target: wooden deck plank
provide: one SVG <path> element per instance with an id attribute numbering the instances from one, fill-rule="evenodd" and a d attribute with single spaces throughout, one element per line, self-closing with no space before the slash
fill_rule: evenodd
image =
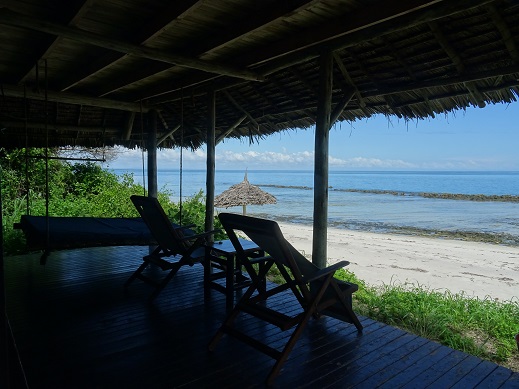
<path id="1" fill-rule="evenodd" d="M 513 373 L 512 371 L 501 366 L 498 366 L 495 370 L 480 382 L 475 388 L 498 388 L 502 386 L 506 381 L 510 379 Z M 517 386 L 519 387 L 519 382 L 517 382 Z"/>
<path id="2" fill-rule="evenodd" d="M 415 371 L 407 369 L 411 366 L 415 365 L 427 358 L 441 347 L 441 345 L 431 342 L 427 342 L 401 358 L 362 382 L 363 386 L 379 387 L 394 388 L 399 386 L 395 384 L 398 380 L 403 381 L 409 380 Z"/>
<path id="3" fill-rule="evenodd" d="M 224 337 L 213 352 L 208 352 L 207 345 L 226 315 L 224 295 L 213 290 L 209 301 L 204 301 L 202 266 L 184 267 L 151 305 L 147 299 L 153 289 L 137 280 L 125 292 L 122 285 L 139 264 L 147 249 L 139 247 L 85 249 L 53 253 L 45 267 L 39 266 L 39 254 L 10 258 L 6 260 L 8 313 L 31 388 L 170 388 L 226 387 L 231 388 L 261 388 L 275 361 L 231 337 Z M 388 387 L 440 387 L 476 385 L 483 387 L 512 387 L 518 383 L 517 373 L 364 317 L 360 318 L 365 328 L 360 336 L 353 325 L 323 316 L 320 320 L 311 320 L 274 384 L 273 388 L 290 387 L 373 387 L 377 385 Z M 245 315 L 237 321 L 240 328 L 276 347 L 282 347 L 290 334 Z M 285 296 L 278 296 L 276 302 L 287 313 L 296 313 L 301 309 L 295 300 Z M 149 268 L 148 273 L 162 276 L 162 272 Z"/>

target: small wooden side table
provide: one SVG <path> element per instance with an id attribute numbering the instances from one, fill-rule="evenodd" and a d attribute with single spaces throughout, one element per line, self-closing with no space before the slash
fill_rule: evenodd
<path id="1" fill-rule="evenodd" d="M 251 285 L 253 276 L 242 273 L 243 267 L 250 268 L 249 272 L 252 271 L 252 266 L 246 266 L 249 264 L 243 264 L 236 254 L 236 250 L 230 240 L 224 240 L 205 244 L 206 252 L 204 268 L 204 292 L 206 300 L 210 297 L 212 288 L 225 294 L 226 298 L 226 308 L 228 311 L 233 308 L 234 296 L 234 292 L 247 287 Z M 263 257 L 264 253 L 254 242 L 244 239 L 239 239 L 246 255 L 251 258 Z M 225 278 L 224 284 L 216 281 Z"/>

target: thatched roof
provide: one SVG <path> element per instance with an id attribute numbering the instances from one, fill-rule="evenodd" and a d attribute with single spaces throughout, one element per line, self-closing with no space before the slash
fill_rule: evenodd
<path id="1" fill-rule="evenodd" d="M 516 101 L 519 90 L 519 3 L 515 0 L 401 0 L 298 0 L 294 1 L 256 0 L 181 1 L 117 0 L 104 1 L 4 0 L 0 9 L 0 144 L 4 147 L 59 145 L 101 146 L 118 144 L 127 146 L 142 145 L 151 125 L 150 109 L 158 112 L 158 137 L 163 148 L 179 145 L 183 133 L 184 145 L 195 148 L 205 143 L 208 107 L 207 91 L 216 90 L 216 133 L 218 139 L 248 137 L 254 140 L 278 131 L 313 126 L 316 118 L 319 54 L 324 50 L 334 50 L 334 64 L 332 104 L 337 120 L 353 120 L 379 113 L 410 119 L 428 117 L 464 107 Z"/>
<path id="2" fill-rule="evenodd" d="M 262 190 L 257 186 L 250 184 L 246 174 L 244 179 L 241 183 L 233 185 L 219 195 L 214 198 L 214 205 L 217 207 L 221 207 L 225 208 L 238 206 L 255 205 L 276 204 L 277 200 L 274 196 Z"/>

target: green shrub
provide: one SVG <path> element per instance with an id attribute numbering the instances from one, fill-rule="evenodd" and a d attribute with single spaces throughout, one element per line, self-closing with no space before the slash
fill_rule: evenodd
<path id="1" fill-rule="evenodd" d="M 50 216 L 93 217 L 139 217 L 138 213 L 129 198 L 132 194 L 144 194 L 144 188 L 135 182 L 133 174 L 125 174 L 120 177 L 114 173 L 103 169 L 98 165 L 90 162 L 71 164 L 65 161 L 50 159 L 49 164 L 49 189 L 48 208 Z M 25 151 L 23 149 L 8 152 L 1 158 L 3 222 L 4 250 L 7 255 L 24 252 L 25 244 L 22 232 L 13 228 L 13 224 L 20 221 L 20 217 L 27 212 L 27 198 L 30 198 L 29 209 L 31 215 L 46 215 L 46 198 L 45 161 L 39 158 L 28 159 L 28 174 L 26 174 L 26 162 Z M 201 191 L 194 196 L 184 201 L 182 205 L 182 224 L 194 224 L 198 232 L 203 232 L 205 220 L 205 199 Z M 180 223 L 180 204 L 170 201 L 171 193 L 163 190 L 158 193 L 159 201 L 173 222 Z M 44 155 L 44 150 L 33 149 L 29 154 L 40 157 Z M 214 239 L 225 239 L 225 234 L 221 230 Z M 221 228 L 217 218 L 214 227 Z M 51 154 L 55 156 L 56 152 L 51 150 Z"/>
<path id="2" fill-rule="evenodd" d="M 484 299 L 470 298 L 462 294 L 454 294 L 448 291 L 442 292 L 431 290 L 419 285 L 394 283 L 377 288 L 368 286 L 349 271 L 342 269 L 335 274 L 337 278 L 358 284 L 360 289 L 354 294 L 355 310 L 360 314 L 438 342 L 453 348 L 499 363 L 505 363 L 517 353 L 517 347 L 513 336 L 519 330 L 519 301 L 515 300 L 502 302 L 488 298 Z"/>

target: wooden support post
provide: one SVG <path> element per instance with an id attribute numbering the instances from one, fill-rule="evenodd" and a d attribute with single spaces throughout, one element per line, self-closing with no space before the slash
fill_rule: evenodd
<path id="1" fill-rule="evenodd" d="M 211 90 L 208 94 L 208 117 L 207 140 L 206 142 L 207 146 L 207 165 L 206 188 L 206 204 L 205 227 L 205 231 L 209 231 L 214 229 L 214 208 L 215 186 L 215 162 L 216 146 L 215 135 L 216 129 L 215 124 L 216 118 L 215 95 L 215 91 Z"/>
<path id="2" fill-rule="evenodd" d="M 0 331 L 0 386 L 2 387 L 9 388 L 10 382 L 9 355 L 9 351 L 8 340 L 9 338 L 8 331 L 6 306 L 5 289 L 5 275 L 3 237 L 3 206 L 1 188 L 3 171 L 0 171 L 0 228 L 0 253 Z"/>
<path id="3" fill-rule="evenodd" d="M 156 198 L 158 194 L 157 171 L 157 111 L 150 111 L 151 120 L 150 127 L 148 131 L 147 149 L 148 169 L 148 196 Z"/>
<path id="4" fill-rule="evenodd" d="M 326 267 L 327 255 L 327 225 L 328 203 L 328 170 L 329 136 L 331 110 L 333 58 L 332 52 L 325 52 L 321 54 L 319 62 L 320 66 L 319 81 L 318 99 L 315 140 L 314 184 L 313 238 L 312 261 L 315 265 L 321 268 Z"/>

